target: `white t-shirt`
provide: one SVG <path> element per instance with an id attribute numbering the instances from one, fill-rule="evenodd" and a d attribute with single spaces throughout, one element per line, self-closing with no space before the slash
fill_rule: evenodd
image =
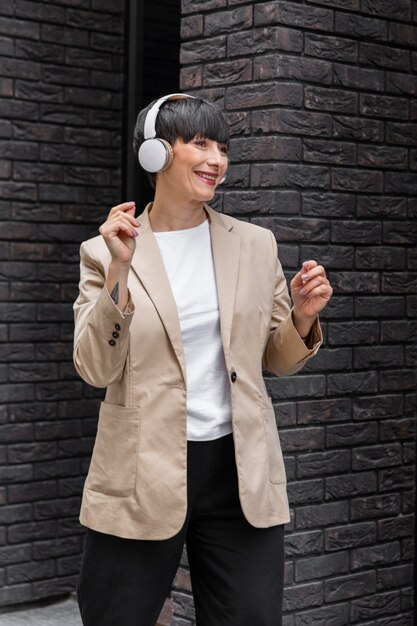
<path id="1" fill-rule="evenodd" d="M 181 230 L 154 233 L 158 244 L 177 307 L 185 357 L 187 384 L 187 440 L 204 441 L 216 439 L 232 432 L 230 390 L 229 379 L 226 368 L 220 330 L 219 310 L 210 235 L 209 223 L 207 219 L 197 227 Z"/>

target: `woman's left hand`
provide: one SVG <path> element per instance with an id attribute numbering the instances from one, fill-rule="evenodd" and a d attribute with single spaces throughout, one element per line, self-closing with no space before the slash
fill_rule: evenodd
<path id="1" fill-rule="evenodd" d="M 326 306 L 333 292 L 333 290 L 327 278 L 323 266 L 319 265 L 314 260 L 310 260 L 303 263 L 302 269 L 294 276 L 291 282 L 291 292 L 294 308 L 294 317 L 299 320 L 314 320 L 319 312 Z"/>

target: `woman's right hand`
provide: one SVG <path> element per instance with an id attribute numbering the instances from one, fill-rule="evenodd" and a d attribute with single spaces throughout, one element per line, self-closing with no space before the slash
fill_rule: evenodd
<path id="1" fill-rule="evenodd" d="M 140 225 L 134 216 L 136 206 L 134 202 L 127 202 L 113 207 L 110 211 L 106 221 L 102 225 L 99 230 L 111 254 L 113 263 L 129 267 L 135 250 L 136 244 L 137 229 Z"/>

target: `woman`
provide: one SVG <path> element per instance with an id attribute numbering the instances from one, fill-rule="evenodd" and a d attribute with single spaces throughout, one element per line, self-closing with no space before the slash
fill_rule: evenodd
<path id="1" fill-rule="evenodd" d="M 283 579 L 283 526 L 289 519 L 284 466 L 272 407 L 262 376 L 262 367 L 282 376 L 296 372 L 318 349 L 322 339 L 317 315 L 333 293 L 322 266 L 307 260 L 291 282 L 292 309 L 274 238 L 269 230 L 216 213 L 207 204 L 227 172 L 229 129 L 224 115 L 212 102 L 186 95 L 170 94 L 140 112 L 135 129 L 134 149 L 155 187 L 155 199 L 137 219 L 132 201 L 112 208 L 97 237 L 82 244 L 80 294 L 76 302 L 74 362 L 80 375 L 90 384 L 108 389 L 101 407 L 97 437 L 84 492 L 80 520 L 88 528 L 77 595 L 84 626 L 154 626 L 174 576 L 186 542 L 198 626 L 278 626 L 281 622 Z"/>

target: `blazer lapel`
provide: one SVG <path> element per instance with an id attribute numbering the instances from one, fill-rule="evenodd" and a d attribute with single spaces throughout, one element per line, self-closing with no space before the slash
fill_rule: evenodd
<path id="1" fill-rule="evenodd" d="M 136 249 L 132 261 L 132 267 L 155 306 L 164 326 L 180 365 L 185 382 L 186 380 L 186 372 L 181 333 L 176 304 L 155 236 L 150 226 L 148 213 L 149 204 L 143 213 L 137 218 L 141 225 L 138 231 L 138 236 L 136 242 Z"/>
<path id="2" fill-rule="evenodd" d="M 239 268 L 241 241 L 239 236 L 232 231 L 233 226 L 229 226 L 215 210 L 205 204 L 205 208 L 210 218 L 210 226 L 212 247 L 215 271 L 220 314 L 221 334 L 225 356 L 229 351 L 231 335 Z"/>

